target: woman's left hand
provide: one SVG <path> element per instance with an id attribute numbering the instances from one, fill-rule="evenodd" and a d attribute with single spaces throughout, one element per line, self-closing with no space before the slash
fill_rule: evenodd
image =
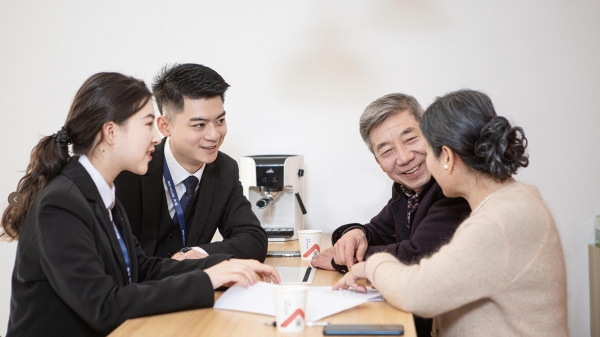
<path id="1" fill-rule="evenodd" d="M 355 290 L 364 293 L 368 292 L 365 286 L 358 283 L 358 281 L 362 279 L 366 279 L 365 268 L 365 262 L 361 262 L 356 264 L 333 286 L 333 290 L 342 289 L 346 289 L 351 288 Z"/>

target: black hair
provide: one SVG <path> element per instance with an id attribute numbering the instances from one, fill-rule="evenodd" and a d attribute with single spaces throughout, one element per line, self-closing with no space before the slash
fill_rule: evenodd
<path id="1" fill-rule="evenodd" d="M 96 137 L 105 123 L 112 121 L 119 125 L 124 125 L 130 117 L 144 107 L 151 99 L 151 93 L 143 81 L 117 73 L 98 73 L 87 79 L 76 94 L 63 127 L 56 133 L 51 136 L 43 137 L 32 150 L 25 176 L 20 179 L 17 189 L 23 196 L 23 203 L 14 206 L 10 205 L 5 209 L 2 218 L 2 227 L 4 231 L 0 236 L 7 236 L 11 240 L 18 239 L 25 216 L 31 207 L 37 194 L 55 177 L 59 174 L 70 159 L 68 144 L 73 144 L 73 154 L 89 154 L 97 144 Z"/>
<path id="2" fill-rule="evenodd" d="M 515 174 L 520 167 L 527 167 L 529 162 L 528 156 L 525 152 L 527 145 L 527 139 L 521 127 L 513 127 L 506 118 L 497 115 L 491 100 L 486 94 L 473 90 L 465 89 L 450 93 L 442 97 L 438 97 L 425 112 L 419 126 L 437 158 L 440 154 L 442 146 L 447 146 L 455 152 L 465 164 L 474 169 L 492 176 L 499 181 L 503 181 Z"/>
<path id="3" fill-rule="evenodd" d="M 181 112 L 184 107 L 184 98 L 193 99 L 209 99 L 219 96 L 223 102 L 226 90 L 230 86 L 217 72 L 201 64 L 184 64 L 166 65 L 155 78 L 152 88 L 153 93 L 160 113 L 168 118 L 177 113 Z"/>

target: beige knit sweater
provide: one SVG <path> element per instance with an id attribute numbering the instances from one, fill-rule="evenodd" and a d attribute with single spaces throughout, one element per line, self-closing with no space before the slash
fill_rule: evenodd
<path id="1" fill-rule="evenodd" d="M 374 254 L 366 262 L 366 273 L 368 278 L 388 302 L 401 309 L 426 317 L 434 317 L 434 332 L 441 336 L 568 336 L 566 280 L 565 262 L 562 248 L 556 225 L 537 188 L 518 182 L 512 182 L 499 189 L 479 210 L 460 225 L 451 241 L 430 257 L 422 259 L 418 265 L 406 266 L 387 253 Z"/>

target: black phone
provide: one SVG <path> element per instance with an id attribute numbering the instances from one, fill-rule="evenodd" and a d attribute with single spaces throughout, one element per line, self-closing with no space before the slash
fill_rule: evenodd
<path id="1" fill-rule="evenodd" d="M 328 325 L 324 327 L 323 332 L 324 335 L 390 335 L 394 335 L 396 336 L 403 335 L 404 332 L 403 325 L 370 325 L 366 324 L 358 325 L 338 325 L 334 324 L 332 325 Z"/>

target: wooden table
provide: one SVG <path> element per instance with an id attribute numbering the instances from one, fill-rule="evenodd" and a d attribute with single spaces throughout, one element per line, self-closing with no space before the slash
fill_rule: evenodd
<path id="1" fill-rule="evenodd" d="M 127 320 L 108 336 L 113 337 L 182 336 L 188 337 L 199 336 L 241 336 L 245 337 L 258 336 L 322 336 L 323 326 L 306 327 L 302 333 L 294 334 L 287 334 L 279 333 L 276 328 L 267 326 L 265 322 L 274 321 L 274 317 L 256 314 L 207 308 L 139 318 Z M 404 312 L 393 307 L 386 302 L 368 302 L 359 306 L 325 318 L 321 320 L 336 324 L 400 324 L 404 326 L 404 336 L 412 337 L 416 336 L 412 314 Z M 334 271 L 317 270 L 312 286 L 333 285 L 342 275 Z M 275 266 L 310 266 L 310 261 L 303 261 L 299 258 L 268 258 L 264 263 Z M 298 240 L 282 243 L 269 243 L 269 250 L 298 250 Z M 330 247 L 330 234 L 324 234 L 322 238 L 323 249 Z M 215 292 L 215 300 L 223 293 Z"/>

